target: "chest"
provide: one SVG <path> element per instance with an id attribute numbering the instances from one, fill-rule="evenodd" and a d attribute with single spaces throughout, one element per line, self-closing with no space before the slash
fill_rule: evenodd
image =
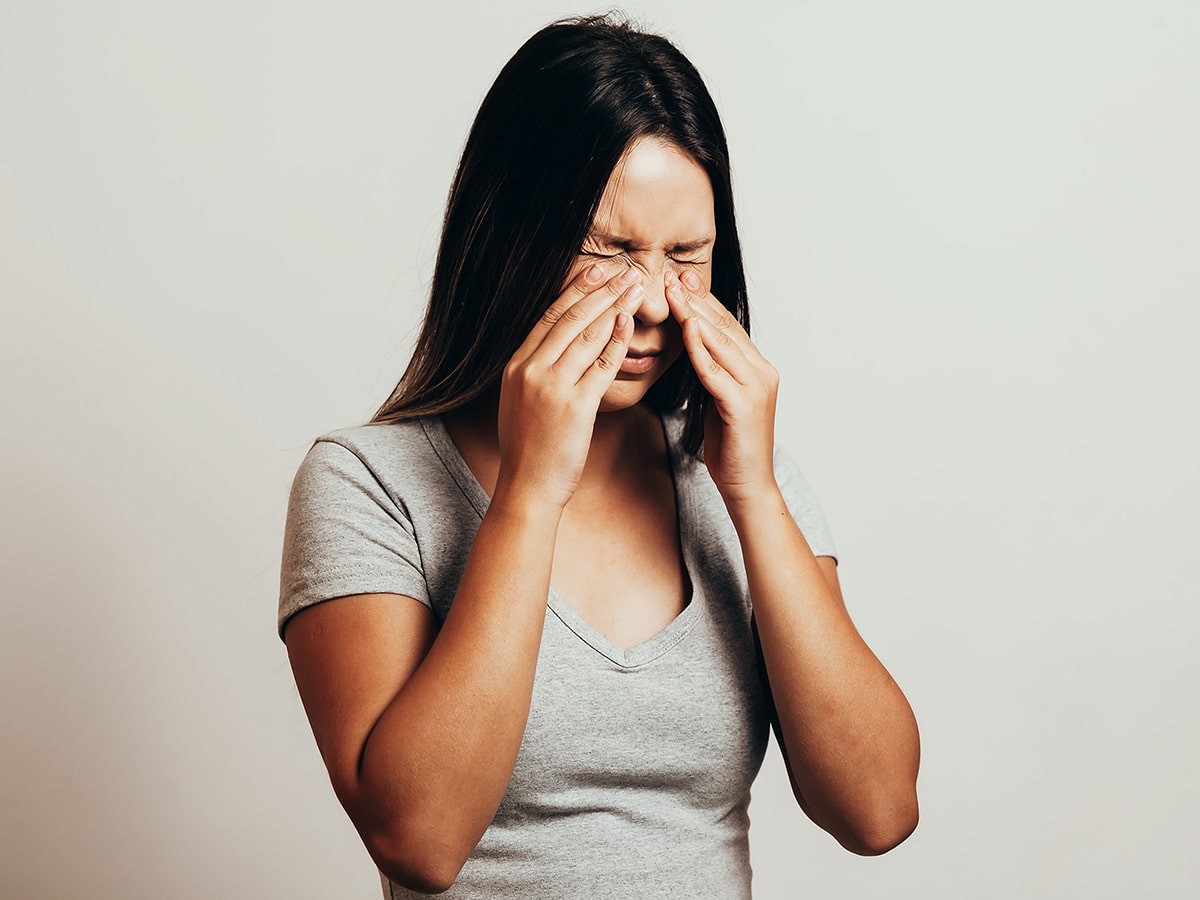
<path id="1" fill-rule="evenodd" d="M 619 647 L 633 647 L 663 630 L 682 613 L 689 601 L 691 586 L 682 551 L 674 486 L 669 472 L 648 473 L 636 483 L 615 486 L 594 496 L 584 495 L 572 501 L 564 512 L 556 542 L 552 578 L 555 592 L 595 629 Z"/>
<path id="2" fill-rule="evenodd" d="M 766 747 L 768 720 L 748 619 L 742 612 L 739 594 L 712 592 L 709 585 L 698 582 L 693 602 L 666 630 L 630 652 L 606 645 L 566 608 L 553 600 L 547 614 L 527 728 L 502 813 L 555 821 L 564 816 L 578 817 L 581 810 L 615 810 L 626 820 L 639 808 L 648 819 L 691 820 L 696 810 L 706 810 L 702 821 L 717 822 L 732 810 L 742 808 Z"/>

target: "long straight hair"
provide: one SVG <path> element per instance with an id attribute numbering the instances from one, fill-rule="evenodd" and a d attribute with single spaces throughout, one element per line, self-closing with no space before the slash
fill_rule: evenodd
<path id="1" fill-rule="evenodd" d="M 466 142 L 449 195 L 426 315 L 411 361 L 395 390 L 370 421 L 380 423 L 457 410 L 496 386 L 509 359 L 562 290 L 581 249 L 609 178 L 626 149 L 642 137 L 656 137 L 677 145 L 707 173 L 713 190 L 716 233 L 712 259 L 712 292 L 748 331 L 749 321 L 744 270 L 735 219 L 727 141 L 716 107 L 695 66 L 668 40 L 607 16 L 559 20 L 533 35 L 503 68 L 481 105 Z M 686 408 L 684 450 L 695 455 L 702 446 L 704 416 L 709 399 L 684 353 L 647 393 L 647 402 L 662 413 Z"/>

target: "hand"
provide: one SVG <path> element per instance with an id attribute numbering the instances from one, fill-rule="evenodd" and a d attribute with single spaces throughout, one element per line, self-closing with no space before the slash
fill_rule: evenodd
<path id="1" fill-rule="evenodd" d="M 697 376 L 713 399 L 705 420 L 704 458 L 710 472 L 727 505 L 752 499 L 764 490 L 777 490 L 773 468 L 774 421 L 779 379 L 777 370 L 765 359 L 733 315 L 706 289 L 695 273 L 689 271 L 680 276 L 670 271 L 665 277 L 666 294 L 673 316 L 680 322 L 685 347 Z"/>
<path id="2" fill-rule="evenodd" d="M 641 272 L 625 264 L 594 264 L 577 274 L 542 317 L 507 364 L 502 377 L 498 414 L 500 467 L 496 493 L 518 491 L 565 506 L 576 489 L 585 464 L 600 401 L 618 374 L 634 329 L 633 317 L 640 307 L 644 293 Z"/>

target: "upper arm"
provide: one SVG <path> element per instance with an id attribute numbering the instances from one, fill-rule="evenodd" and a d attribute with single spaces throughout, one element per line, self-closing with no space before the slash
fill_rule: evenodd
<path id="1" fill-rule="evenodd" d="M 305 609 L 331 600 L 355 595 L 389 593 L 414 598 L 428 607 L 431 603 L 415 527 L 404 504 L 394 497 L 357 452 L 331 440 L 318 440 L 308 451 L 293 480 L 286 517 L 281 568 L 278 624 L 281 636 L 293 616 Z"/>
<path id="2" fill-rule="evenodd" d="M 798 466 L 782 447 L 776 447 L 774 458 L 774 472 L 778 486 L 791 516 L 800 528 L 814 555 L 819 560 L 825 559 L 830 566 L 835 566 L 837 553 L 832 535 L 818 500 Z"/>
<path id="3" fill-rule="evenodd" d="M 300 695 L 336 792 L 353 818 L 361 755 L 373 727 L 425 656 L 439 627 L 430 602 L 415 528 L 404 505 L 384 485 L 358 450 L 332 440 L 318 440 L 306 455 L 294 479 L 288 505 L 281 571 L 279 622 Z"/>
<path id="4" fill-rule="evenodd" d="M 359 808 L 358 775 L 364 748 L 376 723 L 425 657 L 439 629 L 431 609 L 411 598 L 394 594 L 361 594 L 338 598 L 307 607 L 290 618 L 283 634 L 296 683 L 317 743 L 337 795 L 355 822 Z"/>
<path id="5" fill-rule="evenodd" d="M 816 561 L 831 591 L 840 604 L 844 605 L 844 598 L 843 598 L 838 575 L 836 558 L 831 556 L 817 556 Z"/>

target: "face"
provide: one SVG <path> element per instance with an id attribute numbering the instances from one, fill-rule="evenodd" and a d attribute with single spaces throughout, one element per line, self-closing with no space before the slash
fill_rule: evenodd
<path id="1" fill-rule="evenodd" d="M 679 323 L 671 316 L 664 292 L 666 273 L 694 270 L 706 290 L 710 289 L 713 247 L 716 237 L 713 193 L 707 173 L 678 146 L 658 138 L 642 138 L 630 146 L 616 166 L 604 192 L 591 229 L 570 278 L 597 261 L 615 273 L 623 262 L 634 266 L 643 273 L 644 299 L 635 317 L 635 329 L 623 368 L 603 398 L 601 412 L 629 408 L 638 402 L 684 350 Z"/>

